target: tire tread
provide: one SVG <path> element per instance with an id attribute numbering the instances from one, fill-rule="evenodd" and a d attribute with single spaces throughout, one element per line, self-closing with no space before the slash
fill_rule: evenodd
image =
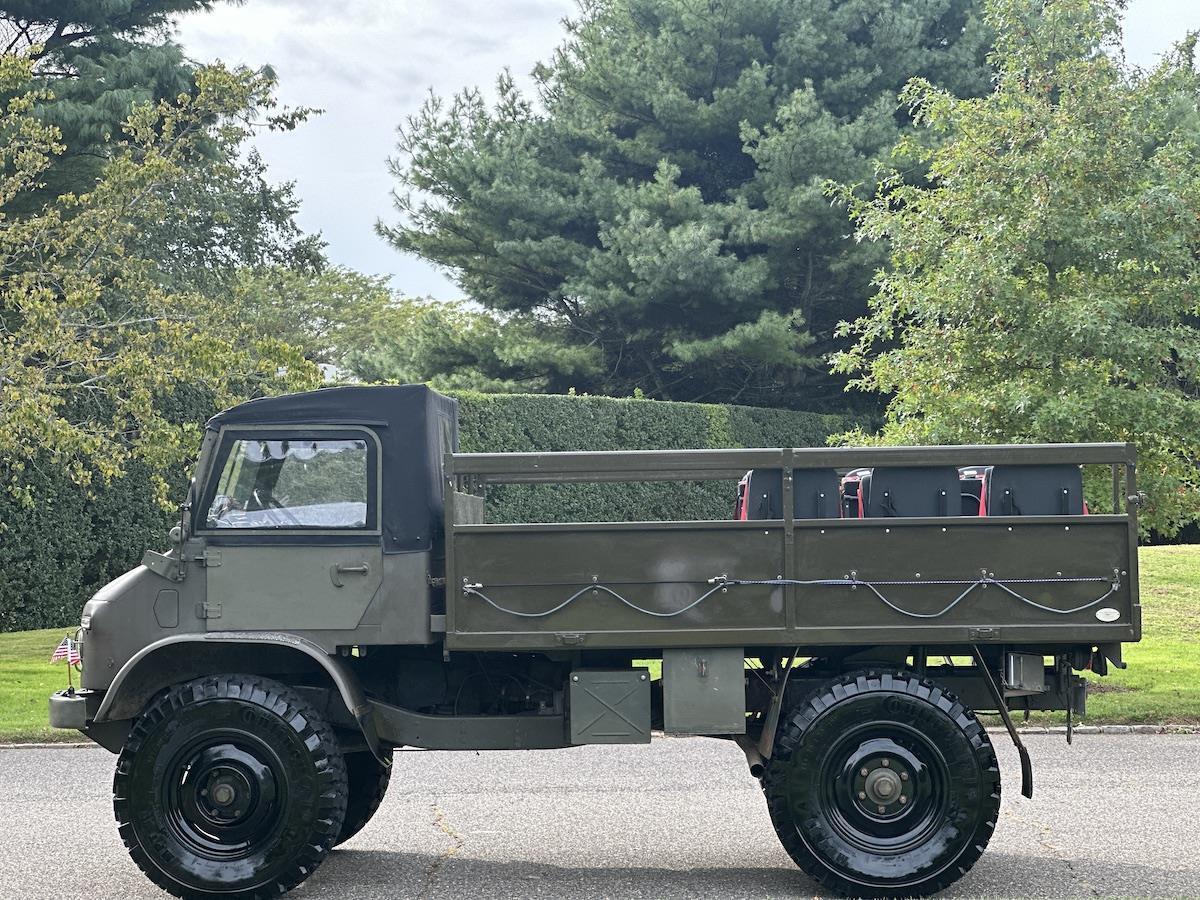
<path id="1" fill-rule="evenodd" d="M 117 762 L 113 785 L 115 817 L 118 823 L 118 832 L 133 861 L 152 882 L 171 895 L 187 900 L 220 896 L 224 900 L 268 900 L 282 895 L 302 882 L 318 867 L 334 844 L 344 816 L 347 787 L 346 767 L 333 729 L 305 699 L 282 683 L 257 675 L 229 674 L 207 676 L 174 686 L 154 700 L 135 721 Z M 160 723 L 192 705 L 214 699 L 237 700 L 255 704 L 275 714 L 302 737 L 325 785 L 320 795 L 324 806 L 315 823 L 323 825 L 320 843 L 310 843 L 291 863 L 287 874 L 274 882 L 243 891 L 215 893 L 188 889 L 163 872 L 156 864 L 137 835 L 126 790 L 136 758 L 146 739 Z"/>
<path id="2" fill-rule="evenodd" d="M 359 832 L 368 823 L 378 810 L 384 799 L 390 782 L 392 767 L 380 764 L 369 752 L 363 751 L 356 760 L 347 760 L 348 785 L 346 814 L 333 846 L 339 846 Z M 387 759 L 391 761 L 391 751 L 387 751 Z"/>
<path id="3" fill-rule="evenodd" d="M 943 890 L 968 872 L 985 850 L 998 820 L 1001 785 L 997 760 L 986 730 L 972 711 L 938 683 L 908 671 L 871 669 L 843 675 L 817 687 L 797 701 L 783 717 L 775 744 L 775 751 L 764 772 L 762 785 L 774 827 L 783 847 L 806 874 L 825 889 L 843 896 L 901 897 L 926 896 Z M 884 887 L 864 896 L 862 886 L 833 871 L 812 853 L 792 823 L 785 794 L 780 788 L 786 762 L 792 757 L 819 716 L 838 703 L 855 696 L 875 691 L 903 693 L 920 699 L 941 710 L 963 733 L 970 743 L 974 756 L 992 783 L 992 792 L 979 800 L 990 807 L 990 813 L 982 816 L 972 840 L 954 863 L 919 885 L 896 889 Z"/>

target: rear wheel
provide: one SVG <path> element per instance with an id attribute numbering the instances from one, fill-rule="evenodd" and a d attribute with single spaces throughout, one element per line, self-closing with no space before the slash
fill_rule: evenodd
<path id="1" fill-rule="evenodd" d="M 247 900 L 279 896 L 308 877 L 322 861 L 339 833 L 345 812 L 346 768 L 333 731 L 304 699 L 281 683 L 248 674 L 205 677 L 174 687 L 157 700 L 135 722 L 119 758 L 114 783 L 114 809 L 122 838 L 134 861 L 153 882 L 178 897 Z"/>
<path id="2" fill-rule="evenodd" d="M 935 683 L 908 672 L 886 673 L 872 671 L 841 677 L 823 685 L 787 713 L 762 781 L 773 823 L 785 849 L 805 872 L 831 891 L 854 897 L 922 896 L 940 891 L 966 873 L 982 854 L 994 829 L 1000 802 L 1000 775 L 991 741 L 973 713 Z"/>
<path id="3" fill-rule="evenodd" d="M 346 814 L 339 834 L 335 842 L 335 846 L 342 844 L 360 831 L 371 819 L 378 810 L 384 798 L 391 776 L 391 765 L 384 765 L 371 752 L 361 751 L 345 755 L 348 783 Z M 385 753 L 385 759 L 391 764 L 392 752 L 389 748 Z"/>

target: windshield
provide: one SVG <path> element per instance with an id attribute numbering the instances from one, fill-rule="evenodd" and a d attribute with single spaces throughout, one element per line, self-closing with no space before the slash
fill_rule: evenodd
<path id="1" fill-rule="evenodd" d="M 208 529 L 284 529 L 307 528 L 332 529 L 364 529 L 370 525 L 368 503 L 370 463 L 366 439 L 323 439 L 272 436 L 268 438 L 227 438 L 228 449 L 211 503 L 204 517 Z"/>

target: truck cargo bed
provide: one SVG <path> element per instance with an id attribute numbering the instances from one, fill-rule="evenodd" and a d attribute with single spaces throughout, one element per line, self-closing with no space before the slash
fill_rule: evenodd
<path id="1" fill-rule="evenodd" d="M 447 456 L 447 648 L 452 650 L 649 649 L 692 646 L 797 647 L 891 644 L 1095 644 L 1138 640 L 1141 614 L 1136 591 L 1136 496 L 1132 447 L 1119 444 L 539 454 L 451 454 Z M 1115 514 L 943 516 L 803 519 L 794 517 L 790 491 L 796 470 L 831 466 L 844 471 L 864 466 L 1041 465 L 1066 463 L 1111 466 Z M 484 524 L 478 499 L 459 490 L 499 482 L 638 481 L 728 479 L 750 468 L 783 472 L 780 519 L 663 522 Z"/>

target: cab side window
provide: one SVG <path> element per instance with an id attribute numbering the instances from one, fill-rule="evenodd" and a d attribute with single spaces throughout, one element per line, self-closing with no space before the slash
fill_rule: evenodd
<path id="1" fill-rule="evenodd" d="M 220 472 L 203 519 L 209 529 L 367 529 L 375 526 L 371 504 L 374 452 L 366 438 L 289 437 L 275 435 L 226 437 Z"/>

